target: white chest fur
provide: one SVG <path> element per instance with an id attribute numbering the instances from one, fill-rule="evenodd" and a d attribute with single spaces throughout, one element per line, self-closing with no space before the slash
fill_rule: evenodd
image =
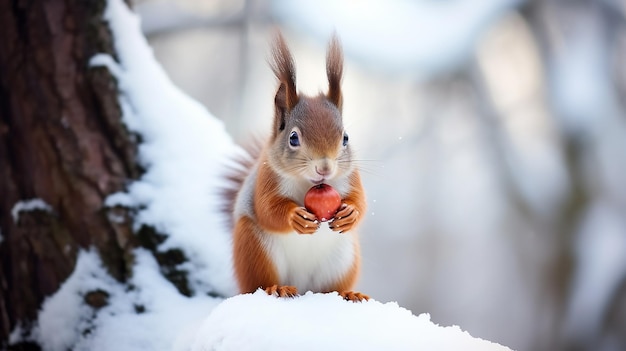
<path id="1" fill-rule="evenodd" d="M 287 234 L 266 234 L 263 242 L 266 249 L 277 269 L 281 285 L 291 285 L 297 287 L 301 293 L 308 291 L 326 291 L 343 278 L 346 273 L 353 265 L 355 250 L 354 242 L 356 238 L 354 233 L 348 233 L 342 234 L 331 231 L 326 223 L 322 223 L 319 230 L 311 235 L 293 233 Z"/>

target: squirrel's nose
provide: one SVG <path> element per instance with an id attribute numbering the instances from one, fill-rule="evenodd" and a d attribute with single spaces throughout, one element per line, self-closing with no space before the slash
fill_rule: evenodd
<path id="1" fill-rule="evenodd" d="M 325 158 L 323 158 L 316 161 L 315 160 L 314 166 L 315 164 L 315 170 L 317 174 L 318 175 L 324 178 L 328 178 L 332 177 L 335 171 L 335 165 L 331 159 Z"/>
<path id="2" fill-rule="evenodd" d="M 324 164 L 320 164 L 316 166 L 315 167 L 315 172 L 320 175 L 324 177 L 326 177 L 330 175 L 333 171 L 332 165 L 327 162 L 322 163 Z"/>
<path id="3" fill-rule="evenodd" d="M 320 167 L 316 166 L 315 169 L 316 173 L 319 175 L 323 176 L 327 176 L 330 172 L 330 168 L 326 165 Z"/>

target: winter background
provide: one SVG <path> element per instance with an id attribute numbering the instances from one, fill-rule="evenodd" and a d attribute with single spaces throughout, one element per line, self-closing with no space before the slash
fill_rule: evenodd
<path id="1" fill-rule="evenodd" d="M 45 343 L 50 350 L 198 350 L 295 349 L 505 349 L 482 338 L 519 350 L 626 350 L 626 68 L 626 2 L 618 0 L 457 0 L 441 1 L 419 0 L 317 0 L 143 0 L 134 2 L 140 21 L 118 0 L 110 0 L 107 12 L 120 62 L 104 54 L 92 58 L 92 66 L 107 66 L 118 79 L 125 124 L 143 136 L 139 158 L 148 171 L 124 193 L 109 196 L 107 206 L 139 207 L 135 225 L 148 224 L 169 235 L 156 250 L 181 249 L 189 259 L 184 265 L 194 295 L 185 297 L 163 278 L 150 251 L 138 249 L 132 282 L 121 286 L 104 272 L 95 251 L 81 252 L 76 269 L 61 290 L 44 303 L 33 338 Z M 272 32 L 282 29 L 296 59 L 298 88 L 311 94 L 326 89 L 324 70 L 325 45 L 332 31 L 338 32 L 345 49 L 344 119 L 362 165 L 369 210 L 361 229 L 364 268 L 357 288 L 377 300 L 362 304 L 346 304 L 336 295 L 311 294 L 285 302 L 258 293 L 222 300 L 234 293 L 226 228 L 206 214 L 217 214 L 220 168 L 237 149 L 235 143 L 269 131 L 276 83 L 266 62 Z M 81 300 L 86 291 L 107 291 L 109 304 L 94 316 Z M 35 199 L 15 204 L 13 216 L 32 209 L 47 210 L 48 204 Z M 152 51 L 144 44 L 138 25 L 148 39 Z M 13 334 L 13 342 L 24 337 L 17 328 Z M 290 346 L 275 341 L 286 334 Z"/>
<path id="2" fill-rule="evenodd" d="M 323 61 L 326 42 L 333 29 L 341 36 L 346 56 L 344 117 L 359 158 L 364 160 L 364 181 L 368 196 L 369 213 L 362 227 L 363 269 L 358 288 L 383 302 L 394 301 L 416 313 L 428 312 L 435 323 L 461 326 L 472 334 L 520 350 L 626 350 L 626 40 L 626 2 L 618 0 L 563 0 L 335 1 L 251 0 L 203 2 L 147 0 L 136 3 L 143 27 L 156 56 L 175 83 L 224 121 L 228 133 L 238 142 L 269 129 L 275 81 L 267 65 L 268 43 L 275 27 L 282 28 L 296 58 L 298 87 L 311 94 L 326 88 Z"/>

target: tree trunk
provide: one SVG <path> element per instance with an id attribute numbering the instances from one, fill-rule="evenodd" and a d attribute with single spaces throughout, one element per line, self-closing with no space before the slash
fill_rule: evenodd
<path id="1" fill-rule="evenodd" d="M 19 325 L 26 334 L 45 297 L 55 292 L 73 270 L 79 249 L 96 248 L 111 275 L 122 281 L 129 275 L 132 243 L 128 215 L 111 212 L 102 205 L 107 195 L 122 190 L 128 179 L 136 178 L 141 173 L 135 162 L 135 140 L 121 123 L 121 112 L 117 102 L 117 87 L 114 78 L 103 68 L 89 68 L 89 60 L 95 54 L 101 52 L 114 54 L 107 24 L 101 20 L 106 1 L 63 0 L 49 1 L 0 1 L 0 183 L 0 349 L 7 347 L 9 334 Z M 29 210 L 19 206 L 32 199 L 40 199 L 48 205 Z M 97 307 L 103 301 L 86 297 L 85 301 Z M 32 349 L 26 342 L 11 349 Z"/>

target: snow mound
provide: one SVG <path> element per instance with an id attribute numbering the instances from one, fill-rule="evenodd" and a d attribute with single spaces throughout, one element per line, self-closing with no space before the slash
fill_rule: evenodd
<path id="1" fill-rule="evenodd" d="M 240 295 L 226 300 L 216 307 L 206 320 L 193 330 L 187 331 L 186 335 L 182 335 L 173 349 L 177 351 L 219 350 L 223 351 L 270 350 L 464 350 L 511 350 L 506 347 L 480 339 L 475 338 L 458 327 L 441 327 L 431 322 L 428 313 L 415 316 L 410 311 L 400 307 L 395 303 L 382 303 L 371 300 L 367 302 L 356 303 L 345 301 L 337 293 L 325 294 L 308 293 L 293 299 L 268 296 L 263 290 L 252 294 Z"/>

